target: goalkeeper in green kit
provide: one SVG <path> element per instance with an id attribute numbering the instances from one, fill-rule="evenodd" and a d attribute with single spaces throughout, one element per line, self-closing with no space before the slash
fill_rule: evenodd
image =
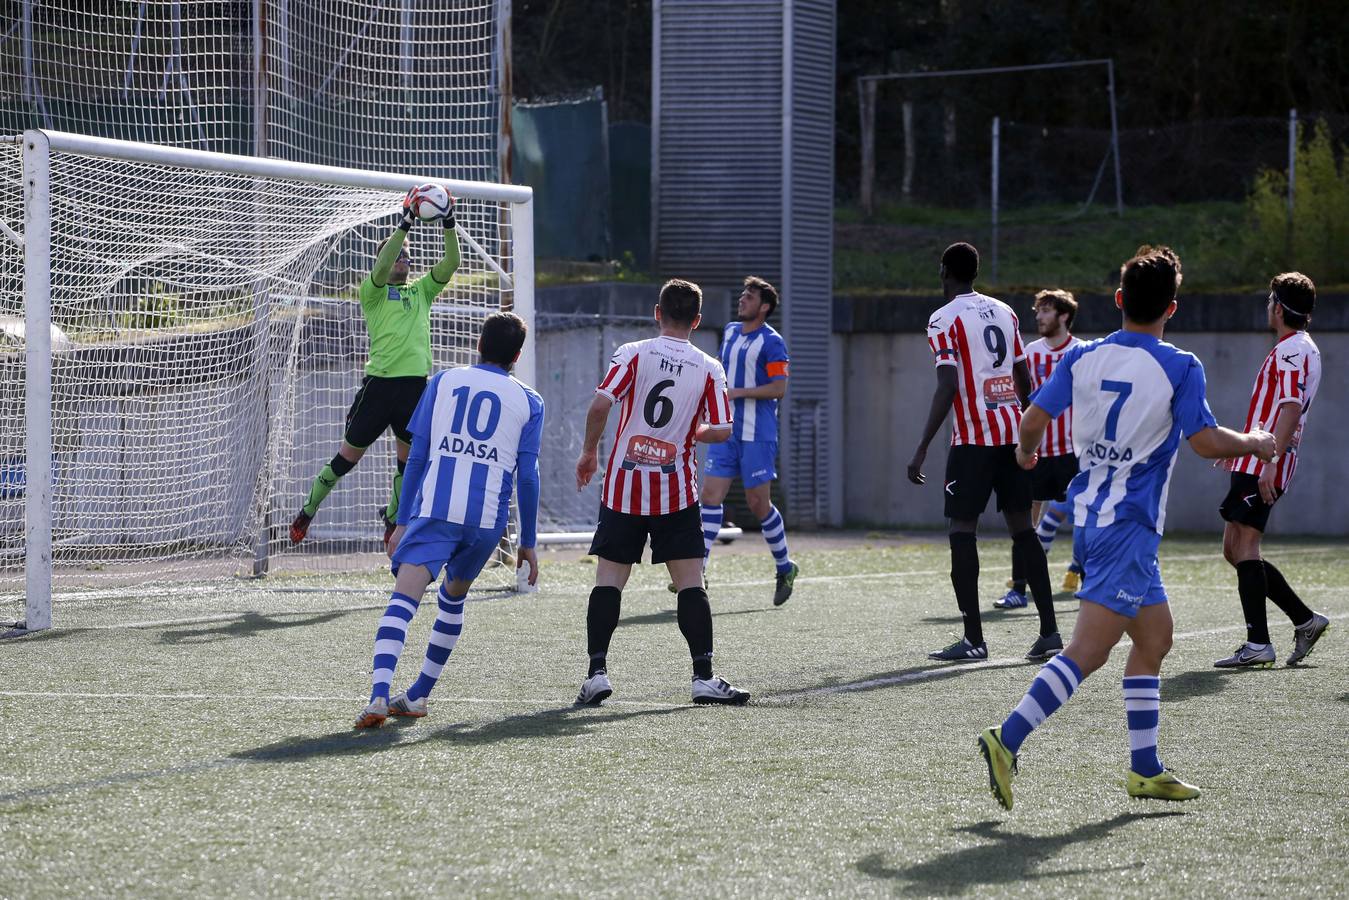
<path id="1" fill-rule="evenodd" d="M 397 439 L 397 468 L 387 506 L 379 511 L 385 525 L 385 546 L 396 521 L 404 471 L 412 438 L 408 426 L 431 371 L 430 310 L 435 297 L 446 287 L 461 261 L 455 226 L 453 198 L 444 192 L 445 212 L 439 218 L 443 226 L 445 254 L 425 276 L 408 284 L 411 256 L 404 245 L 429 189 L 437 193 L 443 189 L 429 185 L 412 189 L 403 202 L 402 219 L 391 236 L 381 243 L 373 270 L 360 286 L 359 299 L 369 335 L 370 348 L 363 381 L 347 413 L 344 437 L 335 456 L 318 473 L 301 508 L 290 526 L 290 540 L 297 544 L 304 539 L 318 508 L 340 479 L 358 463 L 369 447 L 391 426 Z"/>

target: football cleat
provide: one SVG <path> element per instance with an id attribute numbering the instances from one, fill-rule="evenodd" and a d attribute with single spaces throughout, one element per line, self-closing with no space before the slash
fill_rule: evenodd
<path id="1" fill-rule="evenodd" d="M 427 698 L 423 697 L 415 701 L 408 698 L 406 693 L 401 693 L 388 701 L 388 715 L 411 718 L 420 718 L 427 715 Z"/>
<path id="2" fill-rule="evenodd" d="M 1147 798 L 1174 801 L 1184 801 L 1198 798 L 1201 793 L 1199 789 L 1180 780 L 1168 769 L 1158 775 L 1151 777 L 1145 777 L 1131 771 L 1127 774 L 1126 787 L 1129 796 L 1140 799 Z"/>
<path id="3" fill-rule="evenodd" d="M 1001 742 L 1001 726 L 986 728 L 978 737 L 979 749 L 987 764 L 989 776 L 989 788 L 994 797 L 1006 810 L 1013 809 L 1013 797 L 1011 783 L 1013 775 L 1017 772 L 1017 757 Z"/>
<path id="4" fill-rule="evenodd" d="M 1276 660 L 1276 654 L 1272 643 L 1256 646 L 1252 646 L 1248 641 L 1238 647 L 1233 655 L 1213 662 L 1213 667 L 1218 668 L 1270 668 Z"/>
<path id="5" fill-rule="evenodd" d="M 1060 634 L 1056 632 L 1051 634 L 1039 636 L 1025 656 L 1026 660 L 1037 661 L 1045 661 L 1062 652 L 1064 647 Z"/>
<path id="6" fill-rule="evenodd" d="M 744 705 L 750 700 L 750 693 L 734 687 L 717 675 L 711 678 L 705 679 L 694 677 L 692 681 L 692 702 L 699 705 Z"/>
<path id="7" fill-rule="evenodd" d="M 793 592 L 794 581 L 800 572 L 799 566 L 794 562 L 790 562 L 790 569 L 777 573 L 775 590 L 772 603 L 776 606 L 781 606 L 790 598 Z"/>
<path id="8" fill-rule="evenodd" d="M 1062 590 L 1066 592 L 1075 593 L 1082 588 L 1082 573 L 1071 568 L 1065 571 L 1062 584 Z"/>
<path id="9" fill-rule="evenodd" d="M 994 601 L 993 606 L 999 609 L 1016 609 L 1028 607 L 1028 600 L 1025 593 L 1018 591 L 1013 588 L 1008 590 L 1004 596 Z"/>
<path id="10" fill-rule="evenodd" d="M 1311 651 L 1322 635 L 1329 627 L 1330 621 L 1327 617 L 1315 612 L 1311 621 L 1302 626 L 1296 627 L 1294 631 L 1295 643 L 1295 649 L 1286 659 L 1285 666 L 1294 666 L 1300 663 Z"/>
<path id="11" fill-rule="evenodd" d="M 988 658 L 986 643 L 982 642 L 977 645 L 971 644 L 966 637 L 938 651 L 933 651 L 928 654 L 929 659 L 944 661 L 971 662 L 983 661 Z"/>
<path id="12" fill-rule="evenodd" d="M 597 706 L 613 693 L 612 685 L 604 670 L 599 670 L 584 681 L 575 702 L 576 705 L 592 705 Z"/>
<path id="13" fill-rule="evenodd" d="M 380 696 L 371 701 L 367 707 L 357 716 L 354 725 L 356 729 L 378 728 L 385 721 L 389 714 L 388 701 Z"/>
<path id="14" fill-rule="evenodd" d="M 290 539 L 293 544 L 299 544 L 306 536 L 313 517 L 309 515 L 302 510 L 296 515 L 289 528 L 289 533 Z"/>

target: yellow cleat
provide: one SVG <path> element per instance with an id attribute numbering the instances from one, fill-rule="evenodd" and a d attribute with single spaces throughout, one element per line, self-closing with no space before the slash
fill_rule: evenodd
<path id="1" fill-rule="evenodd" d="M 1065 571 L 1062 586 L 1062 590 L 1066 592 L 1074 593 L 1081 589 L 1082 581 L 1081 574 L 1072 570 Z"/>
<path id="2" fill-rule="evenodd" d="M 1198 788 L 1183 782 L 1167 769 L 1158 775 L 1148 778 L 1131 771 L 1127 775 L 1126 790 L 1130 796 L 1136 798 L 1148 798 L 1172 801 L 1185 801 L 1198 798 L 1201 792 Z"/>
<path id="3" fill-rule="evenodd" d="M 1012 810 L 1013 800 L 1011 781 L 1017 770 L 1017 757 L 1007 749 L 1001 740 L 1001 726 L 984 729 L 978 739 L 979 748 L 987 763 L 989 774 L 989 788 L 995 799 L 1007 810 Z"/>

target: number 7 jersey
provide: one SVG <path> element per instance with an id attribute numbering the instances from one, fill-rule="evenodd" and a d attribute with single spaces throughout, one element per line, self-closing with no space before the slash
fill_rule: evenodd
<path id="1" fill-rule="evenodd" d="M 618 425 L 606 469 L 602 501 L 609 510 L 636 515 L 661 515 L 677 512 L 697 502 L 697 463 L 694 451 L 695 433 L 700 422 L 729 430 L 733 425 L 722 364 L 685 340 L 662 336 L 623 345 L 614 354 L 610 369 L 596 391 L 620 405 Z"/>
<path id="2" fill-rule="evenodd" d="M 1019 333 L 1018 319 L 1008 305 L 992 297 L 972 292 L 954 298 L 930 317 L 927 328 L 927 339 L 937 367 L 954 366 L 957 370 L 957 391 L 954 403 L 953 445 L 1003 446 L 1017 441 L 1021 412 L 1012 375 L 1013 366 L 1027 357 Z"/>

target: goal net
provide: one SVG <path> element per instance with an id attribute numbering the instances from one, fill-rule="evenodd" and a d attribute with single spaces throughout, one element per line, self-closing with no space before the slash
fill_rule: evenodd
<path id="1" fill-rule="evenodd" d="M 326 499 L 302 545 L 291 546 L 286 530 L 315 476 L 342 440 L 344 417 L 362 377 L 368 344 L 356 290 L 373 263 L 377 242 L 392 232 L 403 194 L 420 176 L 336 168 L 32 131 L 0 144 L 0 605 L 0 618 L 40 627 L 43 571 L 56 594 L 124 582 L 195 579 L 284 570 L 298 557 L 306 572 L 381 566 L 379 509 L 388 501 L 395 464 L 392 438 L 381 439 Z M 462 263 L 432 309 L 434 368 L 475 362 L 477 330 L 487 312 L 512 308 L 532 322 L 532 224 L 529 188 L 442 180 L 456 196 Z M 438 226 L 420 225 L 409 236 L 415 278 L 441 257 L 444 242 Z M 45 331 L 50 339 L 50 419 L 25 397 L 41 397 Z M 526 344 L 520 375 L 532 380 L 532 345 Z M 50 527 L 50 557 L 43 559 L 43 515 Z"/>

